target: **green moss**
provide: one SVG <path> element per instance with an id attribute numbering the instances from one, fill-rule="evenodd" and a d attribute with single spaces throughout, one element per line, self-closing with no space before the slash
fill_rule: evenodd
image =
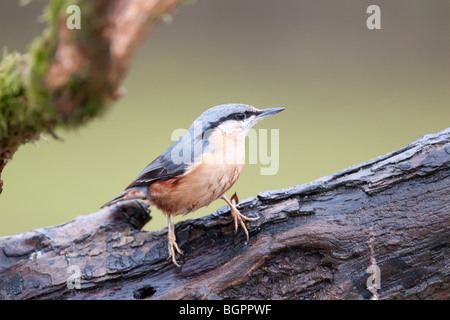
<path id="1" fill-rule="evenodd" d="M 35 39 L 29 49 L 29 53 L 23 56 L 18 53 L 5 54 L 0 65 L 0 132 L 1 146 L 15 147 L 37 136 L 44 131 L 52 131 L 57 128 L 75 128 L 104 113 L 111 101 L 112 91 L 108 76 L 109 64 L 109 47 L 104 36 L 104 29 L 109 22 L 101 10 L 108 10 L 104 3 L 87 0 L 51 0 L 44 12 L 41 20 L 48 25 L 41 36 Z M 69 15 L 66 11 L 71 4 L 79 5 L 81 12 L 81 29 L 69 30 L 73 49 L 81 51 L 82 61 L 82 67 L 68 75 L 67 82 L 57 87 L 50 87 L 47 81 L 50 69 L 55 65 L 60 32 L 65 31 L 65 22 Z"/>
<path id="2" fill-rule="evenodd" d="M 31 62 L 32 67 L 29 79 L 30 99 L 36 106 L 47 109 L 46 114 L 51 114 L 51 118 L 55 121 L 58 126 L 74 128 L 81 125 L 90 119 L 102 113 L 106 104 L 104 83 L 106 79 L 104 73 L 101 78 L 96 78 L 86 70 L 79 70 L 70 76 L 67 83 L 64 87 L 56 89 L 48 88 L 44 80 L 50 68 L 54 61 L 57 45 L 59 26 L 60 21 L 69 16 L 66 12 L 68 6 L 74 4 L 80 7 L 82 15 L 82 27 L 78 30 L 71 30 L 75 36 L 74 40 L 82 47 L 89 60 L 93 60 L 101 54 L 98 50 L 102 35 L 99 29 L 102 23 L 95 19 L 96 13 L 94 8 L 95 3 L 91 1 L 75 1 L 53 0 L 44 13 L 44 18 L 49 24 L 42 37 L 36 40 L 30 48 Z M 61 101 L 69 101 L 76 105 L 73 113 L 68 114 L 59 109 L 57 103 Z M 101 59 L 108 59 L 105 52 Z"/>
<path id="3" fill-rule="evenodd" d="M 65 1 L 61 0 L 54 0 L 48 6 L 43 16 L 49 24 L 42 36 L 37 38 L 30 47 L 29 54 L 23 55 L 19 53 L 4 53 L 0 66 L 0 139 L 2 147 L 8 146 L 13 147 L 26 142 L 46 130 L 51 130 L 59 122 L 55 111 L 54 98 L 54 92 L 49 91 L 45 85 L 44 80 L 55 55 L 57 36 L 57 15 L 63 9 Z"/>
<path id="4" fill-rule="evenodd" d="M 31 68 L 27 83 L 30 104 L 30 108 L 42 109 L 43 117 L 48 118 L 43 120 L 50 120 L 50 118 L 54 118 L 55 112 L 54 97 L 51 91 L 47 89 L 44 79 L 54 59 L 57 43 L 57 19 L 58 13 L 62 9 L 64 1 L 60 0 L 57 0 L 50 2 L 43 14 L 43 19 L 48 23 L 48 27 L 44 30 L 43 35 L 35 40 L 30 47 L 29 51 Z"/>
<path id="5" fill-rule="evenodd" d="M 26 96 L 25 88 L 22 75 L 24 62 L 22 56 L 16 52 L 14 53 L 5 53 L 0 64 L 0 139 L 3 140 L 14 134 L 14 130 L 11 129 L 19 130 L 23 129 L 23 122 L 28 116 Z"/>

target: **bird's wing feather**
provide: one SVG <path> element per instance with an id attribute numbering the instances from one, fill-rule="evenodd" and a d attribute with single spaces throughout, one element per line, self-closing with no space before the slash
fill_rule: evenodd
<path id="1" fill-rule="evenodd" d="M 156 181 L 164 181 L 183 174 L 186 169 L 187 165 L 183 164 L 176 165 L 169 159 L 163 155 L 162 155 L 157 158 L 144 169 L 138 176 L 125 190 L 135 187 L 139 186 L 148 185 Z"/>
<path id="2" fill-rule="evenodd" d="M 182 175 L 194 162 L 196 155 L 194 151 L 201 151 L 208 147 L 209 142 L 197 137 L 194 137 L 193 128 L 190 128 L 186 134 L 181 137 L 171 145 L 168 149 L 145 168 L 138 176 L 125 190 L 135 187 L 142 186 L 147 186 L 156 181 L 164 181 Z"/>

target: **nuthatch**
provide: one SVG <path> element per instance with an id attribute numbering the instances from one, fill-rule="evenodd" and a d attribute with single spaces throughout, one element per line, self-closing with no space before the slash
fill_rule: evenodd
<path id="1" fill-rule="evenodd" d="M 179 266 L 176 260 L 176 252 L 182 253 L 177 244 L 173 223 L 170 217 L 191 212 L 208 205 L 217 199 L 222 198 L 230 208 L 236 231 L 239 223 L 245 232 L 248 243 L 249 238 L 247 229 L 244 222 L 254 220 L 241 214 L 232 202 L 228 200 L 225 194 L 239 178 L 245 162 L 245 138 L 249 130 L 260 120 L 284 110 L 284 108 L 271 108 L 260 110 L 250 105 L 238 104 L 222 104 L 209 109 L 198 117 L 184 135 L 177 140 L 163 153 L 147 166 L 131 184 L 119 195 L 103 206 L 108 206 L 121 201 L 136 199 L 144 200 L 150 205 L 154 205 L 166 215 L 168 220 L 168 246 L 169 256 L 175 265 Z"/>

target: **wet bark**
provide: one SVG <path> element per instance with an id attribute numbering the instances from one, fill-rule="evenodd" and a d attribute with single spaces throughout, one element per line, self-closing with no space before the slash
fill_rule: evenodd
<path id="1" fill-rule="evenodd" d="M 236 234 L 229 212 L 225 207 L 210 215 L 176 224 L 178 242 L 184 254 L 178 258 L 182 268 L 175 267 L 168 259 L 166 229 L 154 232 L 139 231 L 151 217 L 146 208 L 136 202 L 126 202 L 74 220 L 62 225 L 33 231 L 0 239 L 0 299 L 288 299 L 450 299 L 450 128 L 439 133 L 424 136 L 404 148 L 309 183 L 280 190 L 260 192 L 256 198 L 245 199 L 239 206 L 242 213 L 259 219 L 246 224 L 251 234 L 248 245 L 241 230 Z"/>

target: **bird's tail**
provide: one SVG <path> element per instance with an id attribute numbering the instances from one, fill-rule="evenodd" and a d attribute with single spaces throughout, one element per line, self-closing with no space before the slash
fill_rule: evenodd
<path id="1" fill-rule="evenodd" d="M 122 201 L 140 199 L 144 199 L 148 200 L 148 196 L 147 192 L 144 191 L 139 188 L 132 188 L 126 190 L 110 201 L 104 204 L 101 208 L 107 207 Z"/>

